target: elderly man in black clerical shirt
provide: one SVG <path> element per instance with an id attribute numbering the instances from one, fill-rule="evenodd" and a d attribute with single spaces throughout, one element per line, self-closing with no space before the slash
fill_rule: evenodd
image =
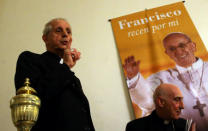
<path id="1" fill-rule="evenodd" d="M 195 124 L 191 121 L 180 118 L 178 117 L 181 113 L 181 111 L 184 107 L 183 102 L 183 96 L 179 88 L 171 84 L 165 84 L 165 83 L 158 86 L 155 91 L 153 97 L 156 109 L 149 116 L 138 119 L 132 121 L 127 124 L 126 131 L 195 131 Z"/>
<path id="2" fill-rule="evenodd" d="M 80 53 L 76 49 L 72 50 L 71 48 L 72 38 L 72 34 L 71 27 L 65 19 L 61 18 L 53 19 L 46 24 L 44 29 L 42 38 L 45 43 L 47 51 L 41 54 L 37 54 L 27 51 L 21 53 L 18 59 L 17 64 L 15 78 L 15 85 L 17 90 L 23 85 L 25 78 L 29 78 L 31 82 L 31 86 L 37 91 L 37 94 L 41 100 L 41 105 L 38 119 L 36 125 L 32 129 L 32 131 L 95 131 L 91 118 L 89 104 L 87 99 L 83 92 L 81 84 L 79 80 L 71 69 L 76 63 L 76 62 L 80 57 Z"/>

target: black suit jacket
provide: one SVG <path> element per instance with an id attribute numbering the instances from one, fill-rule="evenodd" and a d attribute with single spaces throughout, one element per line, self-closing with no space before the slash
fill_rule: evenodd
<path id="1" fill-rule="evenodd" d="M 164 124 L 164 120 L 162 119 L 157 116 L 156 111 L 153 111 L 149 116 L 134 120 L 128 123 L 126 127 L 126 131 L 185 131 L 186 127 L 186 121 L 187 120 L 180 118 L 176 120 L 171 121 L 169 124 Z"/>
<path id="2" fill-rule="evenodd" d="M 30 78 L 31 86 L 38 92 L 38 96 L 41 100 L 41 105 L 38 120 L 36 124 L 32 129 L 32 131 L 86 131 L 94 131 L 93 123 L 92 123 L 88 101 L 84 94 L 82 90 L 81 84 L 79 80 L 66 64 L 60 64 L 60 57 L 50 52 L 46 52 L 40 55 L 36 54 L 26 51 L 21 54 L 18 59 L 17 64 L 15 78 L 15 84 L 16 90 L 23 86 L 26 77 Z"/>

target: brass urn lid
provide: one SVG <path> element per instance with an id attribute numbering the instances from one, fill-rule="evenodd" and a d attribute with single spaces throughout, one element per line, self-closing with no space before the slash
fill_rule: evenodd
<path id="1" fill-rule="evenodd" d="M 30 86 L 29 78 L 26 78 L 24 85 L 24 86 L 17 90 L 16 95 L 23 94 L 33 94 L 33 95 L 37 94 L 36 90 L 35 90 L 31 87 Z"/>

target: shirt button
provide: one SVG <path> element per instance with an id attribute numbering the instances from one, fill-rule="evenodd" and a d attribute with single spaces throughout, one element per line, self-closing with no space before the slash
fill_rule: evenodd
<path id="1" fill-rule="evenodd" d="M 67 80 L 66 82 L 67 84 L 70 83 L 70 80 Z"/>
<path id="2" fill-rule="evenodd" d="M 82 108 L 82 111 L 85 113 L 88 111 L 84 108 Z"/>
<path id="3" fill-rule="evenodd" d="M 86 131 L 90 131 L 90 128 L 89 127 L 85 127 L 84 130 Z"/>
<path id="4" fill-rule="evenodd" d="M 75 87 L 75 85 L 76 84 L 72 83 L 72 87 Z"/>

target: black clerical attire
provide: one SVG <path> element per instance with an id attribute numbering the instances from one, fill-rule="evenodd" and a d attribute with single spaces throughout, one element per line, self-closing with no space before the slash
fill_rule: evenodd
<path id="1" fill-rule="evenodd" d="M 66 64 L 60 64 L 61 58 L 55 54 L 48 51 L 42 54 L 36 54 L 28 51 L 24 51 L 19 57 L 17 63 L 15 78 L 15 82 L 16 90 L 23 86 L 25 78 L 29 78 L 31 85 L 37 92 L 38 97 L 41 99 L 41 105 L 38 119 L 36 125 L 32 129 L 32 131 L 93 131 L 95 130 L 92 122 L 90 113 L 89 104 L 87 99 L 84 94 L 79 80 Z"/>
<path id="2" fill-rule="evenodd" d="M 149 116 L 134 120 L 128 123 L 126 127 L 126 131 L 185 131 L 186 127 L 186 120 L 181 118 L 177 119 L 178 120 L 173 120 L 167 123 L 165 123 L 165 121 L 157 116 L 156 111 L 153 111 Z"/>

